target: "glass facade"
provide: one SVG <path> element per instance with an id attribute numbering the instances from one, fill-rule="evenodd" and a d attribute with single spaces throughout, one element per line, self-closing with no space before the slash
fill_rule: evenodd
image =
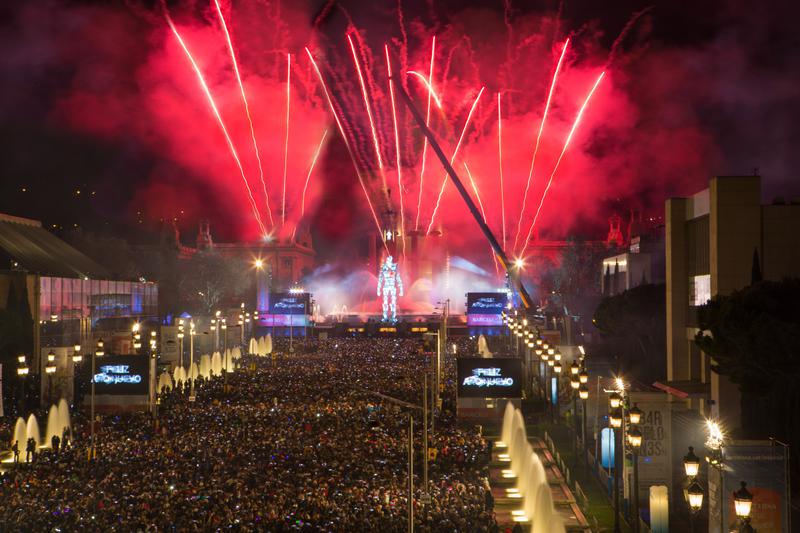
<path id="1" fill-rule="evenodd" d="M 152 282 L 118 281 L 53 277 L 40 277 L 39 282 L 39 316 L 34 318 L 43 326 L 42 333 L 50 343 L 59 346 L 65 346 L 77 343 L 91 331 L 101 331 L 113 328 L 118 321 L 110 319 L 136 319 L 141 321 L 158 318 L 158 285 Z"/>

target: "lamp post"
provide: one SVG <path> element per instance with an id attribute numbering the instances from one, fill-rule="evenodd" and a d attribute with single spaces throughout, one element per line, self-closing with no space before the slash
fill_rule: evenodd
<path id="1" fill-rule="evenodd" d="M 687 496 L 690 513 L 689 517 L 690 519 L 690 533 L 694 533 L 695 529 L 695 518 L 701 509 L 704 495 L 702 488 L 698 482 L 694 479 L 689 486 L 687 492 Z"/>
<path id="2" fill-rule="evenodd" d="M 579 420 L 577 402 L 579 393 L 580 383 L 579 378 L 580 366 L 577 361 L 574 361 L 570 366 L 570 386 L 572 390 L 572 411 L 574 431 L 574 454 L 577 461 L 578 451 L 579 429 Z"/>
<path id="3" fill-rule="evenodd" d="M 183 368 L 183 350 L 184 328 L 184 323 L 183 319 L 179 319 L 177 336 L 179 343 L 179 363 L 181 368 Z"/>
<path id="4" fill-rule="evenodd" d="M 140 323 L 136 321 L 132 326 L 132 345 L 134 353 L 138 354 L 141 348 L 141 344 Z"/>
<path id="5" fill-rule="evenodd" d="M 47 353 L 47 358 L 48 362 L 45 368 L 45 372 L 48 378 L 48 402 L 52 402 L 52 378 L 55 373 L 57 368 L 55 363 L 55 359 L 56 355 L 52 349 Z"/>
<path id="6" fill-rule="evenodd" d="M 20 378 L 20 384 L 22 391 L 20 398 L 21 407 L 20 408 L 20 416 L 23 416 L 27 406 L 27 395 L 25 379 L 29 373 L 29 368 L 26 363 L 26 356 L 22 354 L 17 357 L 20 366 L 17 369 L 17 374 Z"/>
<path id="7" fill-rule="evenodd" d="M 734 504 L 735 512 L 739 522 L 738 531 L 741 533 L 750 533 L 754 531 L 750 523 L 750 517 L 753 500 L 753 495 L 746 487 L 746 482 L 741 481 L 740 488 L 736 491 L 733 492 Z"/>
<path id="8" fill-rule="evenodd" d="M 586 436 L 587 434 L 587 401 L 589 397 L 589 390 L 587 384 L 581 383 L 579 387 L 578 394 L 581 400 L 582 430 L 581 429 L 584 452 L 584 458 L 588 469 L 589 464 L 588 453 L 588 444 Z"/>
<path id="9" fill-rule="evenodd" d="M 621 472 L 623 463 L 624 441 L 622 437 L 625 432 L 623 425 L 624 423 L 624 408 L 623 403 L 624 383 L 621 378 L 616 378 L 616 382 L 617 389 L 612 391 L 608 398 L 610 411 L 609 416 L 609 424 L 613 430 L 614 436 L 614 471 L 613 482 L 614 522 L 614 533 L 620 533 L 620 490 Z"/>
<path id="10" fill-rule="evenodd" d="M 95 385 L 96 363 L 96 358 L 104 356 L 104 344 L 102 338 L 97 341 L 96 350 L 92 352 L 91 375 L 91 390 L 90 413 L 91 423 L 90 432 L 90 443 L 89 460 L 93 460 L 96 456 L 95 435 Z"/>
<path id="11" fill-rule="evenodd" d="M 638 533 L 640 529 L 639 526 L 639 492 L 638 469 L 638 452 L 642 443 L 642 433 L 636 425 L 631 425 L 628 431 L 628 443 L 631 449 L 633 462 L 633 485 L 632 489 L 634 518 L 633 519 L 633 527 L 634 533 Z M 633 417 L 629 411 L 629 416 L 633 424 Z M 638 417 L 636 423 L 638 423 Z"/>
<path id="12" fill-rule="evenodd" d="M 689 520 L 691 533 L 693 533 L 695 528 L 695 520 L 701 509 L 704 495 L 702 488 L 697 480 L 699 473 L 701 463 L 700 459 L 694 452 L 694 447 L 689 446 L 688 453 L 684 456 L 683 461 L 684 471 L 687 478 L 688 487 L 685 493 L 685 498 L 689 507 Z"/>
<path id="13" fill-rule="evenodd" d="M 196 333 L 195 330 L 195 325 L 192 319 L 190 322 L 190 359 L 189 372 L 190 388 L 189 401 L 191 402 L 195 401 L 195 380 L 193 370 L 193 340 Z"/>
<path id="14" fill-rule="evenodd" d="M 558 355 L 558 359 L 555 361 L 553 366 L 555 387 L 554 396 L 555 401 L 554 408 L 554 415 L 556 421 L 560 419 L 560 400 L 559 396 L 560 382 L 560 378 L 563 368 L 563 367 L 560 361 L 560 353 L 556 352 L 556 355 Z"/>

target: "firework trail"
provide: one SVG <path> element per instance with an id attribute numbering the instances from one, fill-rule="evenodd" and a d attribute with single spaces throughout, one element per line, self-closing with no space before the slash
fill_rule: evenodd
<path id="1" fill-rule="evenodd" d="M 471 184 L 471 186 L 478 202 L 484 222 L 488 224 L 486 215 L 479 191 L 469 168 L 465 161 L 463 164 Z"/>
<path id="2" fill-rule="evenodd" d="M 226 40 L 231 60 L 237 81 L 244 106 L 248 122 L 254 150 L 258 166 L 260 180 L 262 184 L 267 211 L 270 221 L 270 225 L 273 226 L 274 222 L 270 206 L 268 193 L 258 146 L 248 102 L 241 77 L 236 56 L 229 31 L 218 0 L 214 0 L 216 9 Z"/>
<path id="3" fill-rule="evenodd" d="M 516 253 L 517 245 L 521 229 L 521 221 L 525 214 L 527 199 L 537 156 L 544 127 L 559 73 L 569 44 L 570 39 L 567 39 L 563 46 L 561 54 L 556 66 L 548 93 L 540 126 L 537 135 L 533 154 L 528 177 L 523 198 L 522 208 L 518 219 L 517 230 L 514 241 L 513 251 Z"/>
<path id="4" fill-rule="evenodd" d="M 535 225 L 552 182 L 567 149 L 570 143 L 574 133 L 591 98 L 604 76 L 605 72 L 601 72 L 578 112 L 561 151 L 554 168 L 550 176 L 531 224 L 525 242 L 524 240 L 522 251 L 526 249 L 531 237 L 533 229 Z"/>
<path id="5" fill-rule="evenodd" d="M 301 208 L 300 217 L 293 231 L 292 240 L 293 240 L 299 221 L 303 219 L 305 210 L 305 203 L 307 191 L 311 176 L 315 167 L 328 133 L 328 129 L 326 128 L 323 133 L 322 137 L 314 154 L 308 171 L 301 197 Z"/>
<path id="6" fill-rule="evenodd" d="M 287 54 L 287 67 L 286 90 L 286 117 L 285 140 L 284 158 L 283 179 L 282 208 L 281 214 L 282 220 L 282 228 L 285 224 L 286 204 L 286 186 L 287 178 L 288 156 L 289 137 L 290 115 L 290 103 L 291 59 L 291 54 Z"/>
<path id="7" fill-rule="evenodd" d="M 396 107 L 392 77 L 391 61 L 389 56 L 388 45 L 384 45 L 387 67 L 387 72 L 394 130 L 395 142 L 396 160 L 397 176 L 400 204 L 401 237 L 403 245 L 403 255 L 405 256 L 406 241 L 405 234 L 404 194 L 402 184 L 400 141 L 398 128 Z"/>
<path id="8" fill-rule="evenodd" d="M 481 96 L 486 88 L 482 86 L 472 106 L 466 119 L 460 135 L 450 160 L 451 166 L 457 155 L 467 129 Z M 435 219 L 445 188 L 447 181 L 447 174 L 445 174 L 434 209 L 426 234 L 429 235 L 433 227 Z"/>
<path id="9" fill-rule="evenodd" d="M 348 34 L 347 37 L 351 50 L 354 63 L 358 76 L 362 94 L 372 134 L 375 151 L 377 158 L 379 170 L 382 178 L 384 192 L 388 194 L 388 186 L 384 171 L 384 166 L 380 148 L 380 144 L 373 114 L 369 102 L 369 98 L 365 81 L 363 76 L 362 71 L 353 40 L 351 34 Z"/>
<path id="10" fill-rule="evenodd" d="M 436 93 L 433 87 L 429 82 L 423 75 L 416 71 L 407 71 L 407 74 L 416 76 L 425 86 L 429 93 L 429 97 L 433 98 L 438 108 L 442 110 L 442 105 L 441 101 L 439 97 Z"/>
<path id="11" fill-rule="evenodd" d="M 426 156 L 428 143 L 427 137 L 423 137 L 423 147 L 421 164 L 419 190 L 415 226 L 415 231 L 419 230 L 419 221 L 421 209 L 421 203 L 423 191 L 425 169 L 426 165 Z M 432 36 L 431 55 L 428 82 L 429 92 L 428 92 L 426 116 L 426 126 L 429 127 L 430 121 L 431 100 L 433 95 L 432 85 L 433 81 L 433 76 L 435 52 L 436 36 Z"/>
<path id="12" fill-rule="evenodd" d="M 324 93 L 330 109 L 341 135 L 352 161 L 363 192 L 375 224 L 384 246 L 388 253 L 388 248 L 375 210 L 368 193 L 364 180 L 358 167 L 358 163 L 335 107 L 321 72 L 308 47 L 305 50 L 317 75 Z"/>
<path id="13" fill-rule="evenodd" d="M 306 194 L 310 178 L 316 165 L 318 158 L 320 154 L 328 133 L 328 129 L 326 128 L 323 133 L 322 137 L 318 146 L 313 156 L 311 164 L 308 171 L 302 195 L 301 206 L 301 219 L 304 215 L 305 209 L 305 204 Z"/>
<path id="14" fill-rule="evenodd" d="M 506 251 L 506 221 L 505 210 L 504 187 L 503 165 L 502 144 L 502 124 L 501 101 L 501 92 L 497 92 L 498 121 L 498 151 L 499 175 L 501 199 L 501 214 L 503 250 Z"/>
<path id="15" fill-rule="evenodd" d="M 230 136 L 201 70 L 174 24 L 169 14 L 165 11 L 165 18 L 173 33 L 187 58 L 191 64 L 206 97 L 215 116 L 237 166 L 248 195 L 253 213 L 262 235 L 266 235 L 268 233 L 261 219 L 258 209 L 235 146 Z"/>

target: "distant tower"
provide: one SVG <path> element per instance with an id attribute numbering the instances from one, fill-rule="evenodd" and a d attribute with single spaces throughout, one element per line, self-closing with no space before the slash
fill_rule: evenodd
<path id="1" fill-rule="evenodd" d="M 640 237 L 644 229 L 643 226 L 642 210 L 635 208 L 630 208 L 630 218 L 627 230 L 627 241 L 629 244 L 634 237 Z"/>
<path id="2" fill-rule="evenodd" d="M 609 219 L 609 232 L 607 238 L 607 244 L 610 248 L 612 246 L 621 247 L 624 243 L 624 238 L 621 231 L 621 217 L 617 215 L 612 215 Z"/>
<path id="3" fill-rule="evenodd" d="M 196 243 L 198 250 L 205 250 L 213 248 L 213 243 L 212 238 L 210 232 L 210 222 L 207 220 L 200 220 L 199 225 L 198 233 Z"/>

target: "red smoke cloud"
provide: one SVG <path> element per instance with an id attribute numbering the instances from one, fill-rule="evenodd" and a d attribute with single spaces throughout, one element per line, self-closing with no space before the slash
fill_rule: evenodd
<path id="1" fill-rule="evenodd" d="M 507 241 L 512 242 L 521 216 L 523 239 L 578 109 L 601 71 L 607 73 L 588 106 L 545 201 L 536 227 L 544 234 L 562 238 L 577 228 L 604 227 L 609 203 L 629 203 L 659 212 L 667 195 L 691 193 L 705 182 L 719 156 L 713 142 L 677 87 L 691 86 L 692 67 L 687 54 L 633 46 L 635 53 L 611 55 L 595 25 L 571 29 L 553 13 L 517 16 L 508 22 L 497 10 L 468 8 L 432 22 L 429 13 L 347 13 L 337 4 L 319 13 L 303 5 L 280 10 L 275 3 L 247 0 L 223 4 L 249 100 L 274 217 L 280 221 L 286 105 L 285 65 L 287 52 L 293 59 L 287 190 L 287 226 L 274 230 L 288 236 L 298 223 L 302 192 L 311 160 L 326 127 L 329 140 L 340 135 L 303 48 L 308 46 L 321 65 L 354 152 L 354 164 L 342 149 L 325 150 L 309 184 L 305 219 L 319 225 L 323 234 L 339 239 L 374 228 L 353 171 L 354 165 L 367 181 L 369 195 L 380 214 L 389 204 L 399 213 L 394 134 L 383 46 L 387 43 L 395 72 L 429 72 L 431 37 L 437 37 L 433 85 L 443 100 L 443 110 L 432 110 L 431 126 L 450 155 L 478 90 L 485 88 L 454 165 L 471 191 L 463 163 L 469 164 L 492 230 L 500 237 L 502 204 L 499 178 L 497 92 L 502 93 L 504 197 Z M 239 173 L 188 61 L 167 27 L 162 11 L 83 7 L 69 9 L 82 28 L 80 45 L 66 42 L 74 34 L 65 32 L 59 53 L 76 63 L 69 90 L 59 99 L 56 116 L 71 127 L 115 143 L 135 143 L 154 155 L 156 164 L 133 200 L 152 218 L 213 216 L 243 238 L 257 238 L 258 232 Z M 234 140 L 263 219 L 267 217 L 247 120 L 213 1 L 171 13 L 202 70 Z M 415 227 L 423 138 L 402 103 L 397 101 L 406 228 Z M 448 182 L 434 224 L 451 234 L 450 243 L 482 251 L 487 249 L 456 189 Z M 567 36 L 571 39 L 544 130 L 525 212 L 520 212 L 534 145 L 555 63 Z M 432 151 L 428 150 L 420 214 L 420 229 L 428 228 L 444 174 Z M 377 130 L 373 138 L 345 33 L 351 33 L 366 82 Z M 424 113 L 427 96 L 420 80 L 406 78 L 403 85 Z M 636 43 L 646 43 L 649 14 L 636 25 Z M 372 139 L 377 138 L 386 167 L 380 172 Z M 347 226 L 325 227 L 329 220 L 344 222 Z M 381 190 L 384 177 L 390 191 Z"/>

